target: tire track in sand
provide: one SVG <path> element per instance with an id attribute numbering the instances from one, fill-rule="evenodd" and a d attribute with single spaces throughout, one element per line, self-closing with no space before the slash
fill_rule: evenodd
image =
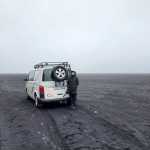
<path id="1" fill-rule="evenodd" d="M 121 129 L 106 121 L 101 118 L 98 119 L 93 116 L 89 111 L 79 106 L 77 110 L 72 110 L 68 108 L 63 108 L 47 110 L 50 117 L 53 121 L 52 121 L 54 126 L 58 128 L 57 129 L 56 133 L 59 132 L 59 134 L 62 140 L 67 145 L 70 150 L 102 150 L 148 150 L 143 143 L 142 143 L 135 137 L 131 134 Z"/>
<path id="2" fill-rule="evenodd" d="M 57 150 L 70 150 L 69 146 L 67 145 L 62 137 L 62 136 L 56 122 L 52 115 L 50 114 L 48 110 L 44 109 L 42 109 L 38 112 L 40 113 L 42 118 L 44 119 L 44 124 L 45 122 L 47 129 L 48 127 L 48 131 L 50 136 L 53 141 L 53 144 L 56 149 Z"/>
<path id="3" fill-rule="evenodd" d="M 145 139 L 143 143 L 143 140 L 139 139 L 139 137 L 137 137 L 134 133 L 133 135 L 133 131 L 128 128 L 127 129 L 121 128 L 122 127 L 115 125 L 117 124 L 114 124 L 107 120 L 101 117 L 96 115 L 92 112 L 83 106 L 81 106 L 77 107 L 81 110 L 79 111 L 82 111 L 86 113 L 92 117 L 92 118 L 98 122 L 98 124 L 103 124 L 104 126 L 108 126 L 108 128 L 109 128 L 113 131 L 117 132 L 117 134 L 119 134 L 124 140 L 129 139 L 127 140 L 136 145 L 143 150 L 146 150 L 150 149 L 147 147 L 149 147 L 147 143 L 146 144 Z"/>

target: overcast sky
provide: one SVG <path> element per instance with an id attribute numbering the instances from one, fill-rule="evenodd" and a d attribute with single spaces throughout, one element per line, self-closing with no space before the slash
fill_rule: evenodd
<path id="1" fill-rule="evenodd" d="M 150 72 L 150 0 L 0 0 L 0 73 L 6 73 L 27 72 L 32 69 L 33 65 L 41 61 L 69 61 L 78 72 L 86 72 L 93 73 L 97 72 L 104 73 L 143 73 Z"/>

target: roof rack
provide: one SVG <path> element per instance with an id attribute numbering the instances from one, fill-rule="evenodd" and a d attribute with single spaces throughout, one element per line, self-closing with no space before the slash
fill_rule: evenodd
<path id="1" fill-rule="evenodd" d="M 34 69 L 42 68 L 46 66 L 51 66 L 62 65 L 66 68 L 71 68 L 68 62 L 43 62 L 39 63 L 35 65 L 34 64 Z"/>

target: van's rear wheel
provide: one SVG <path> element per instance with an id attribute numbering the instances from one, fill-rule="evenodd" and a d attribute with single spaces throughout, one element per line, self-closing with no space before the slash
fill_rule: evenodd
<path id="1" fill-rule="evenodd" d="M 29 97 L 28 93 L 26 88 L 26 96 L 27 100 L 31 100 L 30 95 Z"/>
<path id="2" fill-rule="evenodd" d="M 30 96 L 27 95 L 27 100 L 31 100 Z"/>
<path id="3" fill-rule="evenodd" d="M 42 106 L 42 104 L 39 100 L 37 96 L 35 96 L 35 107 L 37 108 L 41 108 Z"/>

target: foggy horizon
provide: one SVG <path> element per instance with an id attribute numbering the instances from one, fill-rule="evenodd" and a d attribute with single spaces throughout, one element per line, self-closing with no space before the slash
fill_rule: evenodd
<path id="1" fill-rule="evenodd" d="M 50 0 L 13 0 L 15 1 L 7 0 L 1 0 L 0 5 L 0 17 L 1 21 L 0 26 L 0 73 L 26 73 L 31 70 L 35 64 L 44 61 L 67 61 L 71 63 L 72 69 L 77 71 L 79 73 L 150 73 L 150 18 L 150 1 L 146 0 L 141 1 L 139 0 L 108 0 L 104 1 L 94 0 L 78 0 L 74 1 L 66 0 L 58 0 L 54 1 Z"/>

